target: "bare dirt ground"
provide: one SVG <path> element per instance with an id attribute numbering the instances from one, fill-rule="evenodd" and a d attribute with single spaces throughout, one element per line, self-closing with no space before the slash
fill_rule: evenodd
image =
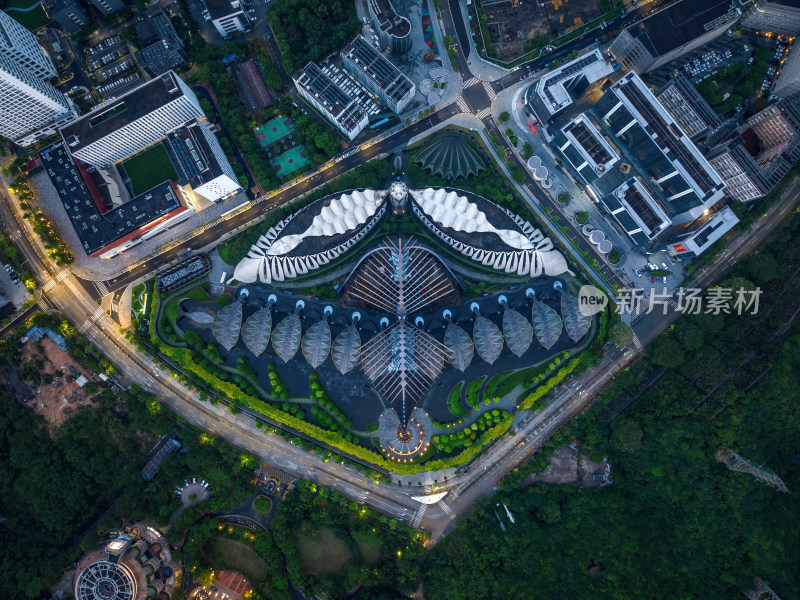
<path id="1" fill-rule="evenodd" d="M 598 0 L 526 0 L 514 5 L 514 0 L 499 0 L 495 2 L 489 2 L 482 5 L 486 18 L 489 36 L 500 57 L 506 60 L 516 58 L 524 53 L 524 44 L 530 38 L 546 34 L 553 38 L 558 37 L 600 16 Z"/>
<path id="2" fill-rule="evenodd" d="M 51 431 L 58 428 L 77 412 L 79 407 L 96 404 L 88 399 L 86 393 L 74 381 L 75 377 L 70 370 L 70 366 L 88 378 L 89 374 L 70 358 L 68 354 L 56 346 L 46 335 L 38 342 L 25 344 L 22 356 L 23 364 L 41 359 L 43 364 L 41 372 L 55 376 L 51 384 L 43 384 L 36 388 L 32 399 L 27 404 L 38 414 L 44 417 Z M 38 349 L 41 345 L 44 354 L 39 354 Z"/>
<path id="3" fill-rule="evenodd" d="M 577 484 L 581 487 L 598 487 L 602 482 L 593 480 L 593 474 L 602 474 L 604 468 L 598 463 L 591 461 L 585 453 L 580 452 L 580 469 L 578 465 L 579 450 L 574 450 L 568 446 L 564 446 L 555 452 L 544 471 L 532 474 L 524 480 L 523 485 L 531 485 L 537 482 L 561 485 Z"/>

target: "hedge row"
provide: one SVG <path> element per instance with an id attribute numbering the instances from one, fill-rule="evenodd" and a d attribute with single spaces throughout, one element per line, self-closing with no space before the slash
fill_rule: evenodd
<path id="1" fill-rule="evenodd" d="M 488 427 L 499 424 L 509 413 L 500 409 L 493 409 L 495 410 L 485 412 L 472 424 L 457 432 L 450 434 L 446 434 L 432 437 L 434 444 L 445 453 L 449 453 L 460 446 L 467 448 L 473 445 L 477 438 L 480 431 L 485 431 Z"/>
<path id="2" fill-rule="evenodd" d="M 540 399 L 557 385 L 581 363 L 581 358 L 574 358 L 564 367 L 563 367 L 545 383 L 537 387 L 535 391 L 527 396 L 518 406 L 518 410 L 525 410 L 531 408 L 536 401 Z"/>

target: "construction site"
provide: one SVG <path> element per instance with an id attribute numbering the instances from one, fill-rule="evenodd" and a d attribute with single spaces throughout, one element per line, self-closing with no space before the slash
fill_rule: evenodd
<path id="1" fill-rule="evenodd" d="M 494 0 L 481 3 L 481 7 L 486 18 L 486 30 L 482 33 L 489 38 L 497 53 L 497 58 L 504 60 L 512 60 L 533 49 L 545 46 L 549 41 L 566 34 L 601 16 L 614 4 L 608 0 Z"/>

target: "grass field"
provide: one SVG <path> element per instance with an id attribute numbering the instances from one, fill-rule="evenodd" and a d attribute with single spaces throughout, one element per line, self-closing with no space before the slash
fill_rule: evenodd
<path id="1" fill-rule="evenodd" d="M 28 29 L 34 30 L 47 24 L 49 20 L 41 4 L 40 0 L 1 0 L 0 7 L 8 13 L 8 15 Z"/>
<path id="2" fill-rule="evenodd" d="M 481 376 L 471 382 L 467 390 L 467 400 L 470 405 L 474 408 L 478 408 L 479 401 L 478 397 L 478 393 L 483 383 L 487 376 Z"/>
<path id="3" fill-rule="evenodd" d="M 214 538 L 205 544 L 202 549 L 202 554 L 208 565 L 216 569 L 228 569 L 240 572 L 252 583 L 257 583 L 266 577 L 269 571 L 268 566 L 255 552 L 242 543 L 222 538 Z"/>
<path id="4" fill-rule="evenodd" d="M 158 144 L 126 161 L 122 165 L 131 182 L 133 195 L 139 195 L 168 180 L 177 181 L 178 176 L 162 144 Z"/>
<path id="5" fill-rule="evenodd" d="M 319 530 L 317 539 L 313 541 L 295 536 L 295 543 L 301 567 L 304 571 L 313 574 L 337 574 L 345 572 L 346 566 L 351 562 L 352 556 L 346 544 L 336 536 L 329 528 L 322 526 Z"/>

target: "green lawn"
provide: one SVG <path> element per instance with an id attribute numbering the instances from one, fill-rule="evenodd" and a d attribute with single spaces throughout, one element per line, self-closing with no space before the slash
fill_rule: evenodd
<path id="1" fill-rule="evenodd" d="M 258 512 L 264 514 L 269 514 L 272 506 L 272 501 L 265 496 L 257 496 L 253 502 L 253 508 Z"/>
<path id="2" fill-rule="evenodd" d="M 0 4 L 0 8 L 6 11 L 8 15 L 28 29 L 33 30 L 37 29 L 47 24 L 49 20 L 39 0 L 3 0 Z M 27 9 L 31 7 L 36 7 L 31 10 L 14 10 L 17 9 Z"/>
<path id="3" fill-rule="evenodd" d="M 481 376 L 471 382 L 467 390 L 467 399 L 469 404 L 474 408 L 478 408 L 479 403 L 478 394 L 481 386 L 486 378 L 486 376 Z"/>
<path id="4" fill-rule="evenodd" d="M 464 408 L 460 400 L 461 394 L 461 390 L 463 386 L 463 381 L 457 384 L 451 391 L 448 398 L 448 402 L 449 408 L 452 414 L 457 417 L 462 417 L 467 415 L 468 413 Z"/>
<path id="5" fill-rule="evenodd" d="M 351 561 L 352 557 L 348 546 L 341 540 L 327 527 L 321 526 L 316 540 L 311 540 L 295 536 L 295 543 L 301 567 L 304 571 L 314 574 L 337 574 L 345 572 L 347 566 Z"/>
<path id="6" fill-rule="evenodd" d="M 158 144 L 126 161 L 122 165 L 131 182 L 133 195 L 139 195 L 168 180 L 177 181 L 178 175 L 169 158 L 165 149 L 161 144 Z"/>
<path id="7" fill-rule="evenodd" d="M 206 561 L 207 565 L 217 569 L 227 569 L 240 572 L 252 583 L 259 582 L 267 576 L 269 569 L 267 564 L 252 550 L 243 543 L 222 538 L 214 538 L 205 544 L 202 549 L 202 554 Z"/>

